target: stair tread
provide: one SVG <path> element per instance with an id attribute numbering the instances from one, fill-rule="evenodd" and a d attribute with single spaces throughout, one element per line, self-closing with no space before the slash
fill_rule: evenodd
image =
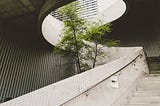
<path id="1" fill-rule="evenodd" d="M 160 103 L 151 103 L 149 104 L 127 104 L 124 106 L 160 106 Z"/>
<path id="2" fill-rule="evenodd" d="M 130 97 L 129 99 L 129 103 L 124 106 L 160 106 L 160 74 L 147 74 L 149 75 L 145 75 L 138 83 L 137 86 L 137 90 L 133 92 L 133 97 Z"/>
<path id="3" fill-rule="evenodd" d="M 145 76 L 160 76 L 160 74 L 158 73 L 153 73 L 155 74 L 149 73 L 151 74 L 145 74 Z M 158 72 L 160 72 L 159 70 Z M 152 72 L 153 72 L 153 71 L 152 70 Z M 154 72 L 155 72 L 155 71 L 154 70 Z"/>
<path id="4" fill-rule="evenodd" d="M 160 75 L 160 71 L 151 71 L 149 75 L 155 75 L 159 76 Z"/>
<path id="5" fill-rule="evenodd" d="M 129 103 L 132 104 L 146 104 L 155 103 L 159 103 L 160 105 L 160 96 L 141 96 L 137 97 L 133 97 L 131 98 Z"/>
<path id="6" fill-rule="evenodd" d="M 144 77 L 140 80 L 146 81 L 144 80 L 149 81 L 147 80 L 152 81 L 160 81 L 160 76 L 147 76 L 149 77 Z"/>
<path id="7" fill-rule="evenodd" d="M 160 96 L 160 90 L 151 90 L 147 91 L 136 91 L 134 92 L 134 96 Z"/>
<path id="8" fill-rule="evenodd" d="M 160 80 L 142 80 L 138 82 L 137 86 L 137 90 L 160 90 Z"/>
<path id="9" fill-rule="evenodd" d="M 148 74 L 143 77 L 160 77 L 160 74 Z"/>

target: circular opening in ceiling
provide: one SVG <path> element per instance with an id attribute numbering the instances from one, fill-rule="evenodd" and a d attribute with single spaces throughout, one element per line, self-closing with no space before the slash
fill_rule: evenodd
<path id="1" fill-rule="evenodd" d="M 83 1 L 83 3 L 85 3 L 84 1 L 86 1 L 88 4 L 88 1 L 94 1 L 98 4 L 95 4 L 91 6 L 86 6 L 88 9 L 88 7 L 97 9 L 98 10 L 94 12 L 96 13 L 90 18 L 91 17 L 86 17 L 87 15 L 90 16 L 89 13 L 86 12 L 84 16 L 82 16 L 88 20 L 94 21 L 97 20 L 102 20 L 103 24 L 105 24 L 113 21 L 119 18 L 125 13 L 126 9 L 126 5 L 124 1 L 122 0 L 84 0 Z M 50 44 L 55 45 L 58 43 L 61 38 L 61 36 L 63 28 L 63 23 L 60 19 L 56 17 L 52 14 L 50 14 L 44 18 L 42 25 L 42 32 L 43 36 Z M 82 0 L 78 0 L 78 1 L 82 1 Z M 97 6 L 97 7 L 94 6 L 98 5 Z"/>

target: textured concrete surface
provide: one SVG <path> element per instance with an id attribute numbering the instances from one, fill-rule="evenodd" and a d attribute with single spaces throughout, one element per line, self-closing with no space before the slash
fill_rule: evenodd
<path id="1" fill-rule="evenodd" d="M 41 7 L 44 3 L 44 0 L 1 0 L 0 3 L 0 18 L 3 19 L 9 18 L 16 17 L 32 13 L 32 12 L 39 11 Z"/>
<path id="2" fill-rule="evenodd" d="M 41 24 L 46 16 L 52 11 L 57 8 L 75 0 L 0 0 L 0 21 L 6 22 L 16 27 L 21 29 L 21 27 L 25 28 L 26 30 L 26 32 L 30 32 L 32 33 L 33 31 L 34 30 L 36 33 L 34 37 L 34 39 L 37 39 L 37 44 L 41 44 L 49 46 L 45 40 L 44 39 L 41 33 Z M 27 36 L 22 34 L 22 38 L 24 38 Z M 31 37 L 28 39 L 32 39 L 32 37 L 30 35 L 33 35 L 31 34 L 27 35 Z M 32 29 L 32 30 L 28 30 L 31 29 Z M 15 36 L 14 34 L 13 36 Z"/>
<path id="3" fill-rule="evenodd" d="M 130 98 L 127 99 L 129 100 L 127 105 L 124 106 L 160 106 L 160 93 L 159 95 L 160 89 L 159 91 L 160 87 L 160 75 L 154 74 L 150 74 L 152 75 L 147 75 L 139 81 L 136 88 L 137 88 L 137 90 L 133 92 L 133 96 Z"/>
<path id="4" fill-rule="evenodd" d="M 19 17 L 33 13 L 37 11 L 38 13 L 39 11 L 40 17 L 42 16 L 45 17 L 45 15 L 46 15 L 55 9 L 68 3 L 72 1 L 75 1 L 73 0 L 1 0 L 0 3 L 0 19 L 9 19 L 15 17 Z"/>
<path id="5" fill-rule="evenodd" d="M 148 71 L 147 65 L 145 61 L 145 56 L 143 51 L 142 48 L 135 48 L 135 50 L 130 52 L 133 52 L 127 54 L 129 55 L 125 55 L 126 53 L 124 50 L 123 54 L 120 53 L 121 57 L 120 58 L 93 69 L 69 78 L 43 88 L 27 94 L 0 105 L 1 106 L 123 106 L 126 100 L 118 100 L 122 97 L 125 98 L 132 95 L 131 94 L 132 87 L 139 76 L 143 73 Z M 113 79 L 110 77 L 114 75 L 120 80 L 118 81 L 119 87 L 117 88 L 111 88 L 114 86 L 111 86 Z M 110 57 L 114 57 L 111 53 Z M 117 53 L 115 49 L 114 52 L 116 52 Z M 126 93 L 127 90 L 127 95 Z"/>

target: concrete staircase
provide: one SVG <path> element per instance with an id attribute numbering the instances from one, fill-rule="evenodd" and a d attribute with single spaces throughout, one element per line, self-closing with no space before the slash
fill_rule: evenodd
<path id="1" fill-rule="evenodd" d="M 160 74 L 151 74 L 144 76 L 138 83 L 136 89 L 137 90 L 133 93 L 133 97 L 129 98 L 128 99 L 128 104 L 124 105 L 127 106 L 160 106 Z"/>

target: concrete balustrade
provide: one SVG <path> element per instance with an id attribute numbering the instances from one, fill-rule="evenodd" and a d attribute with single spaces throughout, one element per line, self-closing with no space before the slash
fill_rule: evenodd
<path id="1" fill-rule="evenodd" d="M 66 79 L 58 82 L 56 83 L 43 88 L 27 94 L 0 105 L 1 106 L 120 106 L 127 102 L 127 99 L 123 99 L 132 95 L 132 91 L 136 90 L 135 89 L 135 83 L 143 74 L 148 73 L 148 68 L 143 50 L 140 46 L 136 48 L 109 48 L 110 50 L 108 51 L 110 58 L 109 62 L 105 64 L 85 72 Z M 111 80 L 115 78 L 119 79 L 118 80 L 118 83 L 113 81 Z M 119 86 L 114 88 L 114 83 L 115 83 L 119 84 L 117 85 Z M 118 59 L 116 58 L 113 57 L 118 56 Z"/>

